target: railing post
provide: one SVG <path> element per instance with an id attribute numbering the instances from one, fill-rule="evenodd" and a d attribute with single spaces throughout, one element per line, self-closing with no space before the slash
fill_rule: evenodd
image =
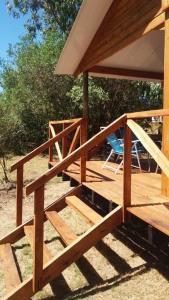
<path id="1" fill-rule="evenodd" d="M 34 199 L 34 241 L 33 262 L 33 291 L 36 292 L 41 288 L 41 278 L 43 270 L 43 238 L 44 232 L 43 234 L 44 214 L 44 185 L 43 185 L 39 187 L 39 188 L 35 190 Z"/>
<path id="2" fill-rule="evenodd" d="M 129 128 L 126 123 L 125 127 L 124 144 L 124 157 L 123 176 L 123 222 L 126 222 L 127 220 L 127 213 L 126 208 L 131 205 L 131 132 L 130 128 Z"/>
<path id="3" fill-rule="evenodd" d="M 18 226 L 22 224 L 22 218 L 23 202 L 23 165 L 19 166 L 18 165 L 17 172 L 17 179 L 16 196 L 16 226 Z"/>
<path id="4" fill-rule="evenodd" d="M 67 155 L 67 136 L 64 136 L 62 139 L 62 158 L 65 158 Z M 63 123 L 63 130 L 66 129 L 67 125 L 68 124 Z"/>
<path id="5" fill-rule="evenodd" d="M 86 160 L 87 154 L 82 156 L 81 155 L 80 162 L 80 170 L 81 182 L 87 181 L 86 180 Z M 86 119 L 82 119 L 82 120 L 80 128 L 80 143 L 81 145 L 85 143 L 87 138 L 86 127 Z"/>
<path id="6" fill-rule="evenodd" d="M 53 145 L 51 146 L 49 146 L 49 168 L 50 166 L 50 162 L 54 161 L 53 160 Z M 50 127 L 50 121 L 49 123 L 49 141 L 52 137 L 52 135 Z"/>

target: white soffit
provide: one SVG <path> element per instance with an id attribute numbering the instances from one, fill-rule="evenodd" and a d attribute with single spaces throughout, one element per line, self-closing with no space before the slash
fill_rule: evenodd
<path id="1" fill-rule="evenodd" d="M 78 66 L 89 45 L 108 10 L 113 1 L 114 0 L 84 0 L 81 6 L 78 14 L 72 28 L 64 47 L 62 51 L 58 62 L 55 69 L 55 74 L 66 74 L 70 75 L 74 74 L 74 73 Z"/>
<path id="2" fill-rule="evenodd" d="M 119 51 L 115 54 L 100 62 L 96 65 L 102 66 L 116 68 L 136 70 L 154 72 L 163 72 L 164 50 L 164 30 L 157 30 L 149 33 L 128 46 Z"/>

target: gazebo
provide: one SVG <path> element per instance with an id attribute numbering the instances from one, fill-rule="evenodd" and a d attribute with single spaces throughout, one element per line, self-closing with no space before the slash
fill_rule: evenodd
<path id="1" fill-rule="evenodd" d="M 125 79 L 159 81 L 164 86 L 163 109 L 169 109 L 169 14 L 168 10 L 169 6 L 169 1 L 165 0 L 137 1 L 119 0 L 84 0 L 78 14 L 55 69 L 55 74 L 65 74 L 77 76 L 83 73 L 84 81 L 84 117 L 88 120 L 88 74 L 95 76 L 100 76 Z M 163 152 L 169 160 L 169 117 L 163 117 Z M 169 196 L 169 182 L 164 174 L 162 177 L 162 193 Z"/>
<path id="2" fill-rule="evenodd" d="M 65 45 L 55 70 L 55 74 L 67 74 L 77 76 L 83 74 L 84 82 L 84 109 L 83 118 L 68 120 L 50 121 L 49 126 L 49 140 L 12 165 L 11 171 L 17 170 L 16 209 L 16 228 L 0 239 L 0 255 L 3 261 L 7 295 L 4 299 L 12 300 L 21 299 L 25 300 L 29 299 L 39 290 L 56 278 L 68 267 L 105 236 L 123 223 L 129 222 L 131 218 L 136 218 L 145 224 L 146 228 L 154 228 L 169 237 L 169 110 L 169 0 L 84 0 Z M 96 76 L 106 76 L 114 78 L 120 78 L 150 80 L 161 82 L 164 88 L 163 99 L 163 109 L 125 114 L 121 116 L 91 138 L 87 139 L 86 125 L 88 120 L 88 74 Z M 124 158 L 123 171 L 119 174 L 102 168 L 103 161 L 88 159 L 94 147 L 100 144 L 121 126 L 124 126 Z M 144 173 L 132 173 L 131 162 L 131 132 L 134 133 L 162 170 L 162 175 L 150 172 Z M 18 262 L 16 264 L 12 249 L 14 244 L 24 237 L 28 239 L 32 250 L 33 268 L 31 276 L 21 281 Z M 49 162 L 51 168 L 24 187 L 24 168 L 26 163 L 49 148 Z M 54 199 L 48 207 L 44 206 L 46 184 L 58 174 L 63 174 L 73 182 L 74 188 L 65 193 L 58 199 Z M 155 116 L 163 116 L 163 131 L 162 152 L 155 144 L 139 124 L 135 120 Z M 65 248 L 58 253 L 52 254 L 44 240 L 44 224 L 48 219 L 49 225 L 54 227 Z M 88 229 L 80 235 L 75 232 L 64 219 L 64 214 L 58 214 L 68 206 L 73 216 L 73 210 L 89 224 Z M 23 201 L 24 189 L 26 196 L 34 194 L 34 212 L 32 218 L 23 223 Z M 53 161 L 53 149 L 54 145 L 58 153 L 58 161 Z M 61 132 L 55 132 L 54 125 L 63 126 Z M 73 137 L 69 145 L 67 137 L 70 133 Z M 59 146 L 60 140 L 62 144 L 62 152 Z"/>

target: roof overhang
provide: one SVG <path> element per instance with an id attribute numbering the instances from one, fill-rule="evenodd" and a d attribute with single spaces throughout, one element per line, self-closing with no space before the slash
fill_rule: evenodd
<path id="1" fill-rule="evenodd" d="M 88 69 L 89 75 L 126 79 L 139 79 L 144 80 L 150 79 L 155 81 L 159 81 L 163 80 L 164 40 L 164 30 L 160 30 L 157 26 L 156 30 L 151 30 L 146 34 L 141 36 L 133 42 L 130 43 L 112 55 L 96 63 L 93 67 Z M 74 75 L 80 63 L 96 34 L 112 4 L 114 5 L 113 0 L 85 0 L 82 4 L 73 26 L 55 69 L 55 74 L 63 74 Z M 163 23 L 164 19 L 164 15 L 161 14 L 156 22 Z"/>

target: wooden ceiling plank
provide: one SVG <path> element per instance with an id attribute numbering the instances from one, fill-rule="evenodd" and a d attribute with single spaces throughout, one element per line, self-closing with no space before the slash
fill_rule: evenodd
<path id="1" fill-rule="evenodd" d="M 133 0 L 129 1 L 127 0 L 115 0 L 112 4 L 103 21 L 97 31 L 93 39 L 81 61 L 74 75 L 76 76 L 82 72 L 88 70 L 95 65 L 104 59 L 114 54 L 120 50 L 157 27 L 164 22 L 165 18 L 162 9 L 162 5 L 161 1 L 155 0 L 149 0 L 151 1 L 143 0 L 138 2 Z"/>
<path id="2" fill-rule="evenodd" d="M 90 67 L 89 72 L 92 73 L 108 75 L 115 75 L 129 77 L 141 78 L 146 79 L 163 80 L 164 78 L 164 74 L 162 73 L 145 71 L 135 70 L 118 68 L 101 66 L 95 66 L 91 68 Z"/>

